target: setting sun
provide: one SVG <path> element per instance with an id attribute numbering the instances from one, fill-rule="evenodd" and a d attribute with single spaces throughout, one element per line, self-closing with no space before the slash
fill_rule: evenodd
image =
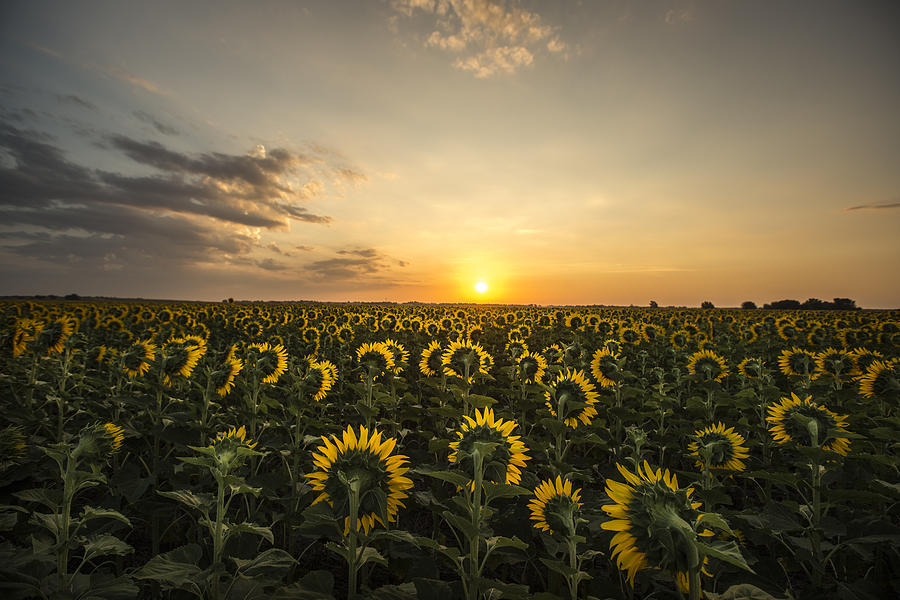
<path id="1" fill-rule="evenodd" d="M 474 287 L 475 291 L 481 294 L 485 293 L 489 289 L 487 283 L 483 281 L 479 281 L 475 283 Z"/>

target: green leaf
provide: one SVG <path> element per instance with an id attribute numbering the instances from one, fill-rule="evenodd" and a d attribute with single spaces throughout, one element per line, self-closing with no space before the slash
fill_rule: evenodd
<path id="1" fill-rule="evenodd" d="M 697 520 L 697 524 L 715 528 L 723 531 L 733 536 L 733 532 L 723 517 L 717 513 L 703 513 Z"/>
<path id="2" fill-rule="evenodd" d="M 12 493 L 14 496 L 25 502 L 33 502 L 41 504 L 45 506 L 50 510 L 55 512 L 62 503 L 62 498 L 60 493 L 55 490 L 40 488 L 34 488 Z"/>
<path id="3" fill-rule="evenodd" d="M 722 593 L 718 594 L 709 592 L 704 592 L 705 596 L 711 600 L 778 600 L 763 590 L 751 584 L 738 584 L 730 587 Z"/>
<path id="4" fill-rule="evenodd" d="M 283 550 L 277 548 L 273 548 L 265 551 L 253 558 L 248 560 L 232 557 L 231 559 L 235 564 L 239 572 L 244 575 L 250 577 L 268 576 L 270 578 L 281 579 L 288 570 L 297 562 L 290 554 Z"/>
<path id="5" fill-rule="evenodd" d="M 497 403 L 496 399 L 487 396 L 472 394 L 470 394 L 468 398 L 469 404 L 474 408 L 481 410 L 483 410 L 492 406 Z"/>
<path id="6" fill-rule="evenodd" d="M 708 543 L 700 542 L 696 542 L 697 547 L 703 554 L 741 568 L 751 573 L 755 573 L 746 562 L 741 553 L 737 545 L 732 539 L 728 541 L 712 541 Z"/>
<path id="7" fill-rule="evenodd" d="M 453 483 L 459 487 L 463 487 L 469 484 L 469 478 L 459 473 L 445 470 L 440 470 L 436 471 L 423 468 L 413 469 L 411 472 Z"/>
<path id="8" fill-rule="evenodd" d="M 474 539 L 479 536 L 480 533 L 472 522 L 445 509 L 442 513 L 442 515 L 447 522 L 449 524 L 464 534 L 467 539 Z"/>
<path id="9" fill-rule="evenodd" d="M 189 544 L 166 553 L 160 554 L 151 558 L 133 577 L 140 579 L 150 579 L 158 582 L 166 589 L 180 589 L 189 591 L 202 598 L 202 590 L 203 572 L 197 565 L 201 558 L 203 552 L 198 544 Z"/>
<path id="10" fill-rule="evenodd" d="M 501 536 L 495 536 L 497 537 L 488 538 L 486 542 L 489 549 L 514 548 L 524 551 L 528 549 L 528 544 L 517 537 L 512 538 Z"/>
<path id="11" fill-rule="evenodd" d="M 406 583 L 399 585 L 385 585 L 371 592 L 369 596 L 370 600 L 417 600 L 417 596 L 416 589 L 413 583 Z"/>
<path id="12" fill-rule="evenodd" d="M 214 504 L 214 500 L 211 494 L 198 493 L 188 490 L 166 491 L 162 491 L 156 490 L 158 495 L 178 501 L 193 509 L 205 512 L 211 509 Z"/>
<path id="13" fill-rule="evenodd" d="M 229 523 L 225 524 L 225 540 L 229 539 L 233 535 L 243 533 L 247 533 L 261 537 L 267 540 L 270 544 L 274 544 L 274 537 L 271 528 L 257 525 L 252 523 L 244 522 L 240 523 Z"/>
<path id="14" fill-rule="evenodd" d="M 104 509 L 87 506 L 83 510 L 80 519 L 84 522 L 95 519 L 102 518 L 107 518 L 119 521 L 131 527 L 132 525 L 129 519 L 118 511 L 110 509 Z"/>
<path id="15" fill-rule="evenodd" d="M 520 486 L 509 484 L 497 484 L 485 481 L 484 486 L 486 502 L 490 502 L 497 498 L 510 498 L 519 496 L 532 495 L 531 491 Z"/>
<path id="16" fill-rule="evenodd" d="M 408 543 L 418 548 L 438 549 L 439 545 L 436 541 L 431 538 L 419 536 L 414 536 L 407 531 L 399 530 L 376 530 L 371 537 L 372 541 L 384 539 L 395 541 Z"/>
<path id="17" fill-rule="evenodd" d="M 32 522 L 42 526 L 46 529 L 56 538 L 59 536 L 61 524 L 62 515 L 57 513 L 33 513 L 31 521 Z"/>
<path id="18" fill-rule="evenodd" d="M 112 555 L 119 556 L 124 556 L 133 552 L 134 550 L 130 545 L 112 535 L 106 534 L 99 535 L 90 537 L 83 545 L 85 554 L 84 558 L 85 562 L 99 556 L 108 556 Z"/>
<path id="19" fill-rule="evenodd" d="M 363 548 L 360 554 L 360 559 L 358 564 L 361 566 L 369 562 L 372 562 L 387 566 L 387 560 L 374 548 L 368 546 Z"/>
<path id="20" fill-rule="evenodd" d="M 329 571 L 317 570 L 308 573 L 295 583 L 291 585 L 280 588 L 273 595 L 273 600 L 333 600 L 332 592 L 334 583 L 333 576 Z"/>
<path id="21" fill-rule="evenodd" d="M 540 561 L 551 570 L 556 572 L 567 578 L 575 575 L 577 571 L 567 564 L 562 562 L 562 561 L 540 557 Z"/>
<path id="22" fill-rule="evenodd" d="M 342 557 L 345 561 L 349 562 L 350 556 L 349 549 L 345 547 L 334 542 L 330 541 L 326 543 L 326 548 L 336 553 Z"/>

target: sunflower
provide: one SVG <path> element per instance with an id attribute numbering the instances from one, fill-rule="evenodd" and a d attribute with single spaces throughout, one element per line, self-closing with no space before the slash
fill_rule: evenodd
<path id="1" fill-rule="evenodd" d="M 505 351 L 515 362 L 523 353 L 528 351 L 528 344 L 521 340 L 510 340 L 505 347 Z"/>
<path id="2" fill-rule="evenodd" d="M 884 361 L 884 356 L 879 352 L 861 348 L 857 348 L 849 353 L 853 362 L 853 373 L 857 379 L 861 377 L 875 361 Z"/>
<path id="3" fill-rule="evenodd" d="M 36 335 L 40 332 L 42 325 L 31 319 L 21 319 L 17 321 L 12 340 L 13 352 L 13 356 L 18 356 L 24 353 L 28 346 L 28 343 L 34 340 Z"/>
<path id="4" fill-rule="evenodd" d="M 477 373 L 487 374 L 493 361 L 479 343 L 468 341 L 453 341 L 442 355 L 442 366 L 444 374 L 448 376 L 461 378 L 471 383 Z"/>
<path id="5" fill-rule="evenodd" d="M 728 373 L 728 368 L 725 359 L 709 349 L 693 353 L 689 358 L 687 369 L 690 375 L 704 375 L 707 381 L 715 381 L 720 382 L 724 380 Z"/>
<path id="6" fill-rule="evenodd" d="M 356 526 L 367 534 L 378 523 L 386 527 L 384 517 L 389 522 L 395 522 L 400 508 L 404 507 L 402 500 L 408 497 L 405 491 L 413 486 L 412 481 L 405 475 L 409 468 L 402 465 L 408 461 L 408 457 L 399 454 L 391 455 L 396 445 L 396 438 L 387 438 L 382 441 L 381 433 L 375 430 L 370 433 L 365 427 L 360 427 L 358 435 L 349 425 L 340 439 L 333 434 L 330 439 L 322 435 L 323 443 L 313 455 L 313 463 L 319 469 L 305 475 L 313 489 L 321 493 L 312 503 L 328 502 L 339 517 L 344 516 L 344 536 L 350 532 L 350 485 L 358 485 L 359 512 Z"/>
<path id="7" fill-rule="evenodd" d="M 232 356 L 228 356 L 221 367 L 212 373 L 212 384 L 218 396 L 223 397 L 227 396 L 234 386 L 235 378 L 239 374 L 243 367 L 243 361 Z"/>
<path id="8" fill-rule="evenodd" d="M 675 349 L 682 350 L 688 346 L 691 338 L 690 334 L 683 328 L 672 333 L 669 339 L 670 343 Z"/>
<path id="9" fill-rule="evenodd" d="M 661 337 L 662 333 L 661 329 L 654 324 L 646 323 L 642 323 L 639 328 L 639 330 L 644 340 L 651 343 L 657 341 Z"/>
<path id="10" fill-rule="evenodd" d="M 778 362 L 779 368 L 782 373 L 787 376 L 795 376 L 810 377 L 814 380 L 818 375 L 815 370 L 816 355 L 811 352 L 795 347 L 788 350 L 782 350 Z"/>
<path id="11" fill-rule="evenodd" d="M 610 479 L 606 479 L 606 494 L 615 503 L 600 507 L 613 519 L 600 524 L 603 529 L 616 532 L 609 545 L 619 569 L 627 572 L 627 579 L 633 587 L 636 573 L 644 569 L 657 568 L 673 573 L 681 586 L 687 581 L 687 572 L 691 567 L 686 561 L 691 554 L 684 546 L 696 542 L 696 536 L 708 537 L 715 534 L 707 529 L 695 534 L 692 524 L 702 515 L 698 510 L 702 503 L 691 501 L 692 488 L 679 489 L 676 476 L 660 469 L 655 470 L 646 461 L 632 473 L 617 462 L 617 468 L 627 483 L 623 483 Z"/>
<path id="12" fill-rule="evenodd" d="M 252 366 L 259 370 L 262 377 L 262 382 L 267 383 L 276 383 L 282 374 L 287 371 L 288 355 L 284 347 L 279 344 L 272 346 L 267 342 L 251 344 L 248 348 L 248 356 L 244 363 L 250 366 L 250 361 L 253 360 Z"/>
<path id="13" fill-rule="evenodd" d="M 740 375 L 749 379 L 755 379 L 760 377 L 763 372 L 763 364 L 761 360 L 754 358 L 746 358 L 738 365 L 737 369 Z"/>
<path id="14" fill-rule="evenodd" d="M 622 344 L 633 345 L 637 345 L 641 343 L 643 338 L 640 332 L 637 328 L 628 326 L 620 328 L 619 332 L 619 339 Z"/>
<path id="15" fill-rule="evenodd" d="M 76 331 L 77 323 L 73 318 L 66 316 L 62 316 L 52 321 L 49 325 L 42 328 L 36 337 L 36 343 L 39 348 L 49 353 L 63 353 L 65 342 Z"/>
<path id="16" fill-rule="evenodd" d="M 580 423 L 587 425 L 598 414 L 594 405 L 597 401 L 598 395 L 593 384 L 589 382 L 582 371 L 566 369 L 564 373 L 559 374 L 556 380 L 552 382 L 545 394 L 546 405 L 554 417 L 564 420 L 566 427 L 577 428 Z"/>
<path id="17" fill-rule="evenodd" d="M 356 351 L 358 361 L 366 370 L 367 377 L 373 380 L 393 370 L 395 365 L 392 351 L 382 342 L 363 343 Z"/>
<path id="18" fill-rule="evenodd" d="M 795 340 L 799 335 L 799 333 L 793 322 L 786 322 L 779 325 L 777 331 L 779 336 L 782 340 L 790 342 Z"/>
<path id="19" fill-rule="evenodd" d="M 569 536 L 575 535 L 575 526 L 577 515 L 582 507 L 581 496 L 581 489 L 573 489 L 573 483 L 567 479 L 557 476 L 555 482 L 551 479 L 542 481 L 534 491 L 535 498 L 529 502 L 529 508 L 531 512 L 530 520 L 534 521 L 533 526 L 538 529 L 551 534 L 563 533 Z"/>
<path id="20" fill-rule="evenodd" d="M 246 429 L 243 425 L 239 428 L 232 428 L 224 432 L 218 432 L 216 439 L 209 447 L 216 448 L 222 445 L 235 444 L 243 446 L 250 449 L 254 449 L 258 444 L 246 437 Z"/>
<path id="21" fill-rule="evenodd" d="M 740 337 L 745 343 L 750 344 L 758 340 L 759 334 L 756 328 L 751 326 L 740 329 Z"/>
<path id="22" fill-rule="evenodd" d="M 860 383 L 859 391 L 861 396 L 868 398 L 885 398 L 892 394 L 896 397 L 900 391 L 900 359 L 891 359 L 889 360 L 877 360 L 873 362 L 859 379 Z"/>
<path id="23" fill-rule="evenodd" d="M 103 427 L 104 431 L 105 431 L 111 454 L 117 451 L 121 448 L 124 439 L 124 433 L 123 428 L 112 423 L 107 423 Z"/>
<path id="24" fill-rule="evenodd" d="M 166 386 L 171 386 L 178 379 L 188 379 L 205 351 L 205 346 L 199 346 L 194 344 L 193 340 L 189 341 L 182 338 L 176 338 L 164 346 L 162 350 L 162 359 L 163 381 Z"/>
<path id="25" fill-rule="evenodd" d="M 155 359 L 157 347 L 148 341 L 138 341 L 122 353 L 122 368 L 126 375 L 132 378 L 145 375 L 149 370 L 151 362 Z"/>
<path id="26" fill-rule="evenodd" d="M 542 383 L 548 365 L 546 360 L 541 354 L 535 353 L 525 350 L 516 360 L 517 371 L 517 376 L 523 383 L 530 384 L 538 384 Z"/>
<path id="27" fill-rule="evenodd" d="M 510 435 L 517 425 L 514 421 L 505 421 L 501 419 L 495 419 L 493 409 L 487 408 L 482 412 L 475 410 L 475 418 L 463 415 L 464 420 L 456 434 L 459 439 L 450 443 L 451 453 L 448 458 L 450 463 L 458 464 L 465 473 L 472 473 L 473 467 L 472 451 L 476 442 L 488 442 L 497 444 L 490 456 L 485 456 L 483 462 L 484 480 L 494 483 L 518 484 L 521 480 L 521 469 L 525 467 L 525 462 L 531 458 L 525 454 L 529 451 L 519 437 Z"/>
<path id="28" fill-rule="evenodd" d="M 620 371 L 618 363 L 619 355 L 612 352 L 607 346 L 594 352 L 591 364 L 591 374 L 600 386 L 606 388 L 612 388 L 616 386 L 616 382 L 620 375 Z"/>
<path id="29" fill-rule="evenodd" d="M 790 398 L 783 397 L 780 402 L 769 407 L 766 419 L 770 425 L 769 429 L 775 441 L 779 444 L 786 444 L 792 441 L 808 446 L 817 445 L 823 448 L 847 456 L 851 441 L 839 435 L 846 432 L 845 428 L 847 415 L 839 415 L 812 401 L 811 395 L 801 399 L 793 392 Z M 818 433 L 815 440 L 812 440 L 811 427 L 795 418 L 796 415 L 814 420 Z"/>
<path id="30" fill-rule="evenodd" d="M 815 355 L 816 374 L 830 376 L 836 380 L 841 379 L 846 380 L 848 374 L 853 370 L 853 358 L 849 352 L 832 348 L 828 348 Z"/>
<path id="31" fill-rule="evenodd" d="M 354 335 L 353 331 L 351 327 L 347 325 L 342 325 L 339 329 L 336 336 L 339 341 L 344 344 L 348 343 L 353 340 Z"/>
<path id="32" fill-rule="evenodd" d="M 324 399 L 335 383 L 337 371 L 336 367 L 329 361 L 325 360 L 321 361 L 312 361 L 307 369 L 303 379 L 303 383 L 306 393 L 311 394 L 314 401 L 318 402 Z"/>
<path id="33" fill-rule="evenodd" d="M 741 435 L 735 432 L 733 427 L 726 428 L 721 422 L 716 425 L 697 430 L 694 434 L 695 440 L 689 443 L 688 448 L 690 455 L 697 457 L 696 467 L 704 469 L 703 457 L 701 453 L 701 447 L 709 450 L 709 468 L 717 470 L 738 471 L 745 471 L 745 465 L 742 461 L 749 457 L 748 447 L 744 446 L 745 440 Z"/>
<path id="34" fill-rule="evenodd" d="M 563 350 L 559 344 L 552 344 L 543 350 L 543 355 L 547 360 L 549 364 L 558 364 L 562 363 L 562 359 L 564 355 Z"/>
<path id="35" fill-rule="evenodd" d="M 426 348 L 422 350 L 419 366 L 420 372 L 427 377 L 433 377 L 438 375 L 442 371 L 441 360 L 442 348 L 440 343 L 436 340 L 432 340 Z"/>
<path id="36" fill-rule="evenodd" d="M 395 367 L 391 370 L 395 375 L 401 373 L 403 369 L 400 363 L 405 364 L 409 362 L 409 352 L 399 343 L 391 339 L 387 339 L 383 343 L 392 354 Z"/>

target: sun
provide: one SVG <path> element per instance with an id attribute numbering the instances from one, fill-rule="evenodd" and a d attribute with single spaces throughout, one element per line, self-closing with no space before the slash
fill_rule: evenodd
<path id="1" fill-rule="evenodd" d="M 475 291 L 479 293 L 479 294 L 483 294 L 487 292 L 489 288 L 488 284 L 484 281 L 477 281 L 474 286 Z"/>

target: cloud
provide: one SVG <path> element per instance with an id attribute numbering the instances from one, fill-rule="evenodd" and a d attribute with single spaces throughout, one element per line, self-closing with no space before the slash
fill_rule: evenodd
<path id="1" fill-rule="evenodd" d="M 900 208 L 900 201 L 894 201 L 894 202 L 874 204 L 868 204 L 860 205 L 849 207 L 844 209 L 844 211 L 869 210 L 876 210 L 891 209 Z"/>
<path id="2" fill-rule="evenodd" d="M 74 105 L 87 110 L 96 111 L 97 107 L 92 103 L 74 94 L 68 94 L 64 95 L 55 95 L 57 100 L 61 103 Z"/>
<path id="3" fill-rule="evenodd" d="M 261 232 L 286 229 L 292 221 L 328 224 L 330 217 L 312 212 L 302 204 L 308 200 L 303 184 L 315 175 L 308 167 L 316 162 L 299 153 L 280 148 L 243 155 L 218 152 L 190 153 L 175 151 L 158 142 L 137 140 L 120 134 L 103 137 L 103 148 L 132 161 L 144 174 L 126 173 L 85 166 L 72 161 L 52 137 L 38 130 L 18 127 L 0 120 L 0 233 L 0 264 L 15 265 L 23 260 L 89 274 L 113 270 L 187 268 L 200 264 L 257 268 L 271 273 L 287 271 L 291 266 L 273 258 L 256 256 L 266 250 Z M 267 248 L 287 258 L 292 254 L 271 243 Z M 327 195 L 329 190 L 322 188 L 317 195 Z"/>
<path id="4" fill-rule="evenodd" d="M 536 53 L 543 52 L 565 56 L 566 45 L 557 34 L 557 28 L 543 23 L 540 15 L 520 7 L 517 1 L 504 2 L 497 0 L 392 0 L 392 7 L 398 13 L 410 18 L 422 14 L 427 18 L 425 23 L 431 30 L 425 38 L 425 45 L 458 55 L 453 64 L 455 68 L 473 73 L 478 78 L 487 78 L 500 74 L 512 74 L 533 64 Z"/>
<path id="5" fill-rule="evenodd" d="M 362 249 L 344 249 L 336 251 L 337 257 L 317 260 L 304 266 L 303 270 L 314 275 L 317 279 L 339 280 L 364 278 L 380 278 L 381 274 L 389 272 L 391 264 L 396 264 L 402 267 L 408 265 L 405 261 L 394 259 L 385 255 L 373 248 L 366 248 Z"/>
<path id="6" fill-rule="evenodd" d="M 140 77 L 128 71 L 121 67 L 112 65 L 103 66 L 97 65 L 90 65 L 94 68 L 111 75 L 124 82 L 154 94 L 167 96 L 171 94 L 152 81 Z"/>
<path id="7" fill-rule="evenodd" d="M 167 135 L 179 135 L 179 131 L 173 127 L 168 125 L 157 119 L 153 116 L 141 110 L 137 110 L 132 113 L 136 118 L 150 125 L 158 132 Z"/>

